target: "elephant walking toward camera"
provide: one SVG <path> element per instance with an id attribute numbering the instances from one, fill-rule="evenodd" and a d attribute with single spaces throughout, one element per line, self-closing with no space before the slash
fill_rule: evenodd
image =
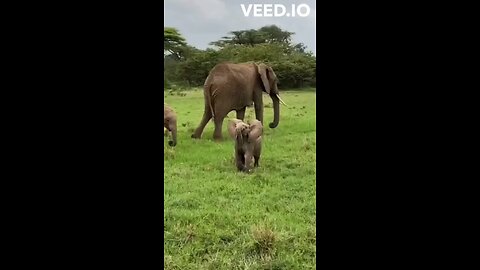
<path id="1" fill-rule="evenodd" d="M 229 112 L 235 110 L 237 119 L 244 120 L 246 107 L 254 104 L 256 119 L 263 123 L 263 100 L 262 93 L 265 92 L 270 95 L 273 102 L 274 118 L 273 122 L 269 124 L 270 129 L 278 126 L 279 122 L 279 102 L 286 105 L 280 98 L 277 85 L 278 79 L 272 68 L 264 64 L 246 63 L 239 64 L 225 63 L 221 63 L 216 65 L 210 72 L 204 84 L 204 111 L 202 119 L 199 125 L 191 136 L 193 138 L 201 138 L 203 131 L 209 120 L 213 118 L 215 129 L 213 137 L 216 140 L 222 140 L 222 129 L 223 121 Z"/>

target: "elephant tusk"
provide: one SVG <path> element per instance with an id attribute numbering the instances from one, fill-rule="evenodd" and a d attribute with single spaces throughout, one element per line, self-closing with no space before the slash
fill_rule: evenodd
<path id="1" fill-rule="evenodd" d="M 288 105 L 282 100 L 278 94 L 276 94 L 276 95 L 281 103 L 286 106 L 288 107 Z"/>

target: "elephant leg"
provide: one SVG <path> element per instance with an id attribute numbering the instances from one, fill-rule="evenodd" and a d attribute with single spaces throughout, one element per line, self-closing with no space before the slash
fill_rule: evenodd
<path id="1" fill-rule="evenodd" d="M 255 162 L 254 163 L 254 167 L 258 167 L 259 166 L 259 162 L 260 156 L 254 156 Z"/>
<path id="2" fill-rule="evenodd" d="M 261 144 L 257 145 L 253 154 L 255 160 L 254 167 L 258 167 L 259 165 L 260 156 L 261 152 Z"/>
<path id="3" fill-rule="evenodd" d="M 227 113 L 216 113 L 214 120 L 215 127 L 214 134 L 213 136 L 214 140 L 218 141 L 222 140 L 222 129 L 224 118 L 226 117 Z"/>
<path id="4" fill-rule="evenodd" d="M 195 131 L 194 134 L 191 135 L 191 138 L 197 138 L 197 139 L 201 138 L 201 136 L 205 127 L 212 117 L 212 113 L 209 107 L 206 107 L 201 121 L 199 125 Z"/>
<path id="5" fill-rule="evenodd" d="M 251 170 L 251 166 L 253 162 L 252 163 L 253 156 L 251 152 L 246 152 L 245 157 L 245 171 L 248 172 Z"/>
<path id="6" fill-rule="evenodd" d="M 236 165 L 237 169 L 240 171 L 245 171 L 245 164 L 244 166 L 245 160 L 243 159 L 245 159 L 243 154 L 237 153 L 236 154 L 236 159 L 235 157 Z"/>
<path id="7" fill-rule="evenodd" d="M 176 121 L 171 121 L 169 126 L 169 130 L 171 131 L 172 136 L 172 140 L 171 140 L 168 142 L 170 146 L 176 146 L 177 142 L 177 130 Z"/>
<path id="8" fill-rule="evenodd" d="M 243 108 L 239 110 L 236 110 L 237 117 L 235 118 L 239 119 L 243 121 L 245 116 L 246 107 Z"/>
<path id="9" fill-rule="evenodd" d="M 258 120 L 263 124 L 263 101 L 261 101 L 261 97 L 262 98 L 260 95 L 260 100 L 254 103 L 256 118 Z"/>

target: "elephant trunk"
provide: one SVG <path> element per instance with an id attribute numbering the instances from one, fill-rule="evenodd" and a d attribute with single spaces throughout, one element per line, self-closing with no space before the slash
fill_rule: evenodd
<path id="1" fill-rule="evenodd" d="M 177 132 L 176 128 L 175 128 L 171 130 L 172 138 L 173 139 L 168 142 L 169 146 L 176 146 L 177 142 Z"/>
<path id="2" fill-rule="evenodd" d="M 273 102 L 274 118 L 273 122 L 269 124 L 270 129 L 271 128 L 275 128 L 278 126 L 279 122 L 279 103 L 279 99 L 276 95 L 272 95 L 271 97 Z"/>

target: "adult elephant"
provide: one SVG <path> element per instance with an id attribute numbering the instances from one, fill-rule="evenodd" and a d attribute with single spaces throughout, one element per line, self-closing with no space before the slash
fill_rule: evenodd
<path id="1" fill-rule="evenodd" d="M 286 105 L 280 97 L 277 85 L 278 79 L 272 68 L 264 64 L 246 63 L 237 64 L 227 63 L 222 63 L 216 65 L 210 72 L 204 84 L 204 99 L 205 103 L 203 116 L 201 121 L 191 138 L 200 138 L 207 123 L 213 118 L 215 129 L 213 137 L 216 140 L 222 140 L 222 129 L 223 121 L 229 112 L 235 110 L 237 119 L 244 120 L 245 111 L 247 106 L 254 104 L 256 119 L 263 123 L 263 103 L 262 92 L 269 94 L 273 102 L 274 118 L 273 122 L 269 124 L 270 129 L 278 126 L 279 122 L 279 102 Z"/>

